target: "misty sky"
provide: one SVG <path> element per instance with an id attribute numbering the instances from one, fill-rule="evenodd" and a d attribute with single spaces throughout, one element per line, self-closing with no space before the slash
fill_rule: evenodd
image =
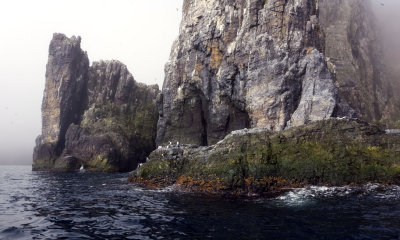
<path id="1" fill-rule="evenodd" d="M 1 0 L 0 5 L 0 118 L 0 163 L 20 163 L 31 164 L 32 158 L 32 151 L 35 139 L 41 132 L 41 103 L 45 80 L 45 68 L 47 61 L 49 43 L 54 32 L 66 33 L 68 37 L 79 34 L 82 38 L 82 49 L 88 52 L 90 61 L 113 59 L 119 60 L 126 64 L 137 81 L 149 84 L 157 83 L 161 87 L 164 76 L 164 65 L 168 59 L 172 43 L 178 35 L 181 12 L 182 0 L 67 0 Z M 400 8 L 400 0 L 372 0 L 374 6 L 385 37 L 385 46 L 393 61 L 400 60 L 400 46 L 398 41 L 400 34 L 400 18 L 398 17 Z"/>
<path id="2" fill-rule="evenodd" d="M 386 56 L 388 58 L 389 64 L 394 64 L 394 66 L 400 70 L 400 8 L 400 0 L 388 0 L 384 1 L 380 0 L 373 0 L 375 13 L 377 14 L 380 29 L 383 35 L 383 45 Z M 383 6 L 380 4 L 383 3 Z"/>
<path id="3" fill-rule="evenodd" d="M 41 104 L 45 81 L 45 71 L 48 55 L 48 46 L 54 32 L 64 33 L 68 36 L 78 35 L 82 37 L 82 49 L 88 52 L 90 61 L 113 59 L 119 60 L 126 64 L 137 81 L 152 84 L 157 83 L 161 87 L 164 75 L 164 66 L 168 59 L 172 44 L 178 35 L 183 0 L 85 0 L 81 1 L 77 0 L 0 0 L 0 146 L 0 163 L 31 163 L 35 138 L 41 133 Z"/>

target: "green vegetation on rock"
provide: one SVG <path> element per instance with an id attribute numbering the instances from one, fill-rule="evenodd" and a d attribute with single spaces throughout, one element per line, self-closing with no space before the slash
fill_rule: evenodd
<path id="1" fill-rule="evenodd" d="M 259 184 L 251 190 L 257 193 L 267 191 L 272 186 L 269 180 L 260 185 L 265 179 L 274 179 L 276 185 L 278 181 L 284 181 L 286 187 L 301 184 L 317 184 L 340 185 L 371 182 L 390 183 L 400 183 L 400 135 L 387 135 L 376 126 L 353 120 L 337 120 L 333 119 L 314 123 L 301 127 L 292 128 L 281 132 L 272 132 L 260 129 L 244 130 L 234 132 L 217 144 L 209 147 L 196 147 L 190 146 L 162 148 L 153 152 L 150 156 L 150 160 L 131 175 L 131 182 L 143 183 L 154 180 L 164 179 L 166 184 L 176 183 L 180 178 L 190 178 L 192 182 L 185 186 L 191 188 L 193 182 L 202 181 L 206 184 L 211 182 L 220 184 L 223 188 L 232 191 L 246 192 L 250 185 Z"/>
<path id="2" fill-rule="evenodd" d="M 43 110 L 50 120 L 43 122 L 43 133 L 51 132 L 38 138 L 34 152 L 33 170 L 46 170 L 65 171 L 78 170 L 82 166 L 88 170 L 97 171 L 130 171 L 136 168 L 140 162 L 144 162 L 149 153 L 155 149 L 155 142 L 157 130 L 158 110 L 156 104 L 156 100 L 159 90 L 157 85 L 148 86 L 135 81 L 125 65 L 118 61 L 106 61 L 94 62 L 92 66 L 84 65 L 83 74 L 86 81 L 81 83 L 81 78 L 71 78 L 70 84 L 58 85 L 50 74 L 45 83 L 51 87 L 46 87 L 44 100 L 52 104 L 43 104 Z M 56 61 L 49 57 L 48 71 L 59 70 L 58 64 L 66 62 L 65 68 L 70 69 L 69 63 L 80 60 L 67 58 L 69 52 L 60 54 L 58 50 L 71 49 L 63 46 L 70 43 L 62 36 L 63 42 L 55 41 L 54 52 L 60 58 Z M 70 97 L 60 98 L 53 96 L 52 93 L 59 91 L 65 87 L 67 91 L 75 94 Z M 78 90 L 69 87 L 79 83 L 79 94 L 74 93 Z M 54 113 L 58 113 L 62 109 L 67 110 L 54 117 Z M 66 74 L 63 72 L 57 72 L 56 76 Z M 54 136 L 54 128 L 59 136 Z M 63 123 L 62 129 L 56 128 Z M 77 49 L 81 50 L 78 43 Z M 59 35 L 55 35 L 57 41 Z M 71 111 L 74 107 L 77 111 Z"/>

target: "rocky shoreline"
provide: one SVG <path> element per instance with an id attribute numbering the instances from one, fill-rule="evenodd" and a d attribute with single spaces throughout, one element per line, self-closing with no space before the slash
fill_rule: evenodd
<path id="1" fill-rule="evenodd" d="M 307 125 L 293 128 L 279 132 L 274 132 L 264 129 L 249 129 L 234 131 L 221 141 L 214 145 L 205 147 L 171 144 L 158 149 L 151 153 L 146 163 L 130 174 L 129 181 L 149 188 L 162 187 L 174 184 L 179 188 L 187 189 L 199 192 L 239 195 L 250 195 L 266 196 L 309 184 L 335 186 L 372 182 L 388 184 L 400 184 L 400 135 L 388 135 L 379 127 L 362 121 L 349 119 L 330 119 L 311 123 Z"/>

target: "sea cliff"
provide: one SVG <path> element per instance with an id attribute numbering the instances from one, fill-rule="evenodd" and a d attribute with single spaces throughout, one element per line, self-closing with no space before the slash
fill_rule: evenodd
<path id="1" fill-rule="evenodd" d="M 117 61 L 100 61 L 89 65 L 87 54 L 80 49 L 80 37 L 67 38 L 64 34 L 55 34 L 50 45 L 42 109 L 43 117 L 43 128 L 34 151 L 33 170 L 75 170 L 81 167 L 96 171 L 128 171 L 136 169 L 130 176 L 129 181 L 148 187 L 175 186 L 196 191 L 242 195 L 266 195 L 280 192 L 285 189 L 310 184 L 340 185 L 372 182 L 400 184 L 400 136 L 394 131 L 385 131 L 386 126 L 394 126 L 400 115 L 400 102 L 394 91 L 393 82 L 383 60 L 379 34 L 368 1 L 358 0 L 248 0 L 184 0 L 180 33 L 172 48 L 170 58 L 165 67 L 165 78 L 162 91 L 156 86 L 149 86 L 136 82 L 125 65 Z"/>
<path id="2" fill-rule="evenodd" d="M 106 61 L 94 62 L 90 67 L 87 54 L 80 49 L 80 37 L 73 37 L 69 38 L 62 34 L 54 34 L 49 49 L 49 59 L 46 72 L 46 80 L 42 108 L 42 135 L 37 139 L 33 157 L 33 170 L 48 170 L 65 171 L 78 169 L 82 166 L 86 169 L 98 171 L 129 171 L 135 169 L 138 163 L 144 162 L 148 154 L 155 149 L 156 126 L 158 118 L 156 103 L 156 97 L 159 92 L 157 85 L 149 86 L 136 82 L 125 65 L 118 61 Z"/>
<path id="3" fill-rule="evenodd" d="M 380 37 L 369 1 L 357 0 L 288 0 L 252 0 L 248 1 L 232 0 L 213 0 L 203 1 L 185 0 L 183 6 L 183 18 L 180 28 L 180 34 L 173 46 L 170 59 L 166 66 L 166 74 L 162 92 L 158 100 L 159 116 L 157 135 L 158 149 L 150 154 L 148 162 L 131 174 L 130 181 L 145 186 L 156 187 L 174 184 L 179 187 L 197 191 L 264 195 L 287 188 L 308 184 L 342 185 L 370 182 L 399 183 L 399 135 L 385 133 L 385 125 L 375 125 L 370 123 L 391 122 L 398 120 L 400 103 L 393 91 L 393 80 L 389 77 L 384 61 Z"/>

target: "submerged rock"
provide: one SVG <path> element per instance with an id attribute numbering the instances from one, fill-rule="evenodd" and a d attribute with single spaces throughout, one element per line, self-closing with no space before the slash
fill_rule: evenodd
<path id="1" fill-rule="evenodd" d="M 135 168 L 139 162 L 144 162 L 147 155 L 155 149 L 156 127 L 158 116 L 156 104 L 156 98 L 159 92 L 158 86 L 148 86 L 136 82 L 125 65 L 117 61 L 107 61 L 95 62 L 90 68 L 87 56 L 80 48 L 80 38 L 73 37 L 69 38 L 62 34 L 54 34 L 53 39 L 50 45 L 49 62 L 47 66 L 46 81 L 42 107 L 43 119 L 42 135 L 38 139 L 34 152 L 33 170 L 77 170 L 83 165 L 86 169 L 102 171 L 129 171 Z"/>
<path id="2" fill-rule="evenodd" d="M 249 129 L 234 131 L 221 141 L 214 145 L 206 147 L 187 146 L 174 146 L 162 147 L 156 150 L 149 156 L 149 160 L 140 168 L 131 174 L 130 181 L 145 186 L 162 186 L 176 184 L 180 187 L 197 191 L 215 193 L 267 195 L 293 187 L 309 184 L 343 185 L 354 183 L 376 182 L 387 183 L 400 183 L 400 135 L 386 135 L 385 131 L 376 126 L 358 120 L 342 119 L 332 119 L 314 122 L 304 126 L 296 127 L 280 132 L 273 132 L 266 129 Z"/>

